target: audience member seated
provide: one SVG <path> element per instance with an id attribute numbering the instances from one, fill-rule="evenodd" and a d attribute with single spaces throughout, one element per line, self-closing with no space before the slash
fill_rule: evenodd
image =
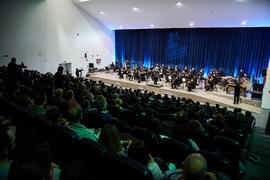
<path id="1" fill-rule="evenodd" d="M 58 107 L 53 107 L 47 110 L 45 115 L 47 119 L 48 118 L 50 120 L 51 120 L 57 124 L 60 125 L 64 126 L 68 126 L 68 125 L 70 122 L 63 118 L 61 111 Z"/>
<path id="2" fill-rule="evenodd" d="M 207 163 L 205 159 L 202 155 L 195 153 L 193 153 L 186 157 L 185 161 L 182 164 L 182 169 L 178 169 L 169 171 L 167 171 L 165 176 L 173 180 L 217 180 L 216 176 L 215 174 L 211 172 L 207 172 Z"/>
<path id="3" fill-rule="evenodd" d="M 151 154 L 150 154 L 146 145 L 144 141 L 140 140 L 137 140 L 131 144 L 128 150 L 128 157 L 129 157 L 143 164 L 148 167 L 148 168 L 152 173 L 153 176 L 155 180 L 159 180 L 163 178 L 163 173 L 158 165 L 155 161 Z"/>
<path id="4" fill-rule="evenodd" d="M 82 124 L 80 123 L 82 119 L 83 114 L 80 105 L 76 104 L 70 104 L 68 110 L 68 119 L 70 122 L 71 123 L 67 126 L 76 133 L 80 139 L 84 138 L 88 138 L 92 140 L 97 141 L 97 139 L 95 135 L 87 128 Z"/>
<path id="5" fill-rule="evenodd" d="M 36 96 L 34 101 L 35 103 L 35 107 L 34 105 L 33 111 L 35 114 L 36 115 L 40 117 L 45 117 L 45 115 L 47 108 L 47 98 L 46 94 L 42 93 L 41 93 L 37 95 Z"/>
<path id="6" fill-rule="evenodd" d="M 104 145 L 110 150 L 112 154 L 122 155 L 126 156 L 127 149 L 128 149 L 131 142 L 132 141 L 121 141 L 120 136 L 120 134 L 118 130 L 115 125 L 110 124 L 106 124 L 101 130 L 99 137 L 99 143 L 103 144 Z M 126 146 L 122 146 L 126 143 L 127 143 L 127 146 Z M 127 148 L 125 149 L 124 147 L 125 147 Z"/>
<path id="7" fill-rule="evenodd" d="M 16 180 L 20 179 L 35 180 L 45 180 L 43 179 L 59 180 L 60 178 L 60 174 L 61 172 L 57 165 L 51 162 L 51 159 L 49 150 L 45 148 L 36 148 L 36 149 L 24 152 L 22 156 L 17 159 L 11 164 L 8 175 L 8 180 Z"/>
<path id="8" fill-rule="evenodd" d="M 94 103 L 94 107 L 96 107 L 97 108 L 96 113 L 100 115 L 105 119 L 112 119 L 112 117 L 107 110 L 107 103 L 106 98 L 102 95 L 98 95 L 100 96 L 97 96 Z"/>
<path id="9" fill-rule="evenodd" d="M 15 128 L 11 128 L 6 125 L 3 125 L 1 121 L 0 128 L 0 179 L 3 180 L 7 180 L 8 178 L 8 173 L 11 163 L 10 156 L 9 158 L 9 153 L 15 146 Z"/>

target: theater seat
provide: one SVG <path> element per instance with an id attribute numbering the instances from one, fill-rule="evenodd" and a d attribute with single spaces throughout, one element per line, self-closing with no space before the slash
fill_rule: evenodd
<path id="1" fill-rule="evenodd" d="M 197 153 L 201 154 L 206 160 L 207 162 L 207 170 L 210 171 L 216 171 L 221 172 L 231 177 L 232 178 L 234 173 L 234 169 L 233 166 L 232 161 L 227 158 L 226 157 L 219 154 L 215 152 L 211 152 L 206 150 L 199 150 Z"/>
<path id="2" fill-rule="evenodd" d="M 52 140 L 52 152 L 54 153 L 54 157 L 58 160 L 58 163 L 69 163 L 77 159 L 77 144 L 79 140 L 78 136 L 71 130 L 65 127 L 59 126 L 57 125 L 51 128 L 51 133 L 52 133 L 54 138 Z"/>
<path id="3" fill-rule="evenodd" d="M 123 156 L 116 155 L 111 157 L 109 164 L 109 168 L 108 170 L 104 170 L 104 173 L 106 173 L 110 179 L 119 179 L 138 180 L 153 180 L 152 174 L 148 168 L 139 162 L 127 157 Z"/>
<path id="4" fill-rule="evenodd" d="M 131 128 L 129 124 L 123 121 L 119 120 L 115 118 L 114 118 L 110 120 L 105 121 L 109 124 L 114 124 L 117 128 L 119 131 L 119 132 L 123 133 L 124 132 L 128 133 L 130 132 L 130 128 Z"/>
<path id="5" fill-rule="evenodd" d="M 238 156 L 236 157 L 240 157 L 241 151 L 241 144 L 237 141 L 233 139 L 227 137 L 221 136 L 216 136 L 213 138 L 212 145 L 213 150 L 218 151 L 225 152 L 234 153 Z"/>
<path id="6" fill-rule="evenodd" d="M 139 139 L 143 140 L 147 145 L 150 153 L 155 156 L 155 155 L 159 150 L 160 144 L 159 139 L 155 134 L 144 128 L 134 127 L 132 128 L 131 129 L 130 134 L 134 136 Z"/>
<path id="7" fill-rule="evenodd" d="M 107 174 L 105 173 L 109 167 L 108 164 L 110 161 L 111 154 L 109 150 L 103 145 L 95 141 L 85 138 L 84 138 L 79 141 L 79 143 L 77 147 L 79 151 L 79 158 L 82 162 L 82 170 L 79 171 L 84 174 L 79 176 L 82 177 L 83 175 L 83 179 L 95 179 L 95 177 L 99 177 L 103 180 L 105 178 Z"/>
<path id="8" fill-rule="evenodd" d="M 183 142 L 174 139 L 168 138 L 162 138 L 160 142 L 160 148 L 157 154 L 157 158 L 158 157 L 165 161 L 174 163 L 175 164 L 177 168 L 181 168 L 181 164 L 184 160 L 192 151 L 191 147 Z"/>

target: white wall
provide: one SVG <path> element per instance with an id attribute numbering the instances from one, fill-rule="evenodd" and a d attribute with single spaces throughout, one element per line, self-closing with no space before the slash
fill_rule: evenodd
<path id="1" fill-rule="evenodd" d="M 0 5 L 0 21 L 1 19 L 0 37 L 1 41 L 0 46 L 0 65 L 7 65 L 12 57 L 17 57 L 17 63 L 23 62 L 30 69 L 37 69 L 43 73 L 56 71 L 58 64 L 64 61 L 72 63 L 72 70 L 74 74 L 76 68 L 84 68 L 84 76 L 88 69 L 88 63 L 93 62 L 98 58 L 102 58 L 102 63 L 98 65 L 95 62 L 95 67 L 101 68 L 111 63 L 114 57 L 114 33 L 93 17 L 85 12 L 68 0 L 1 0 Z M 88 62 L 84 57 L 84 53 L 88 53 Z M 8 54 L 8 58 L 3 56 Z"/>
<path id="2" fill-rule="evenodd" d="M 270 58 L 269 61 L 267 72 L 267 76 L 265 85 L 263 91 L 262 103 L 261 107 L 266 109 L 270 109 Z"/>

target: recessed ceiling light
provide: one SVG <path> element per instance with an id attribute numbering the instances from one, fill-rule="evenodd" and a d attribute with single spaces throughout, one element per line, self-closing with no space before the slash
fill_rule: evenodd
<path id="1" fill-rule="evenodd" d="M 177 2 L 176 5 L 178 7 L 180 7 L 184 5 L 180 2 Z"/>
<path id="2" fill-rule="evenodd" d="M 100 14 L 105 15 L 106 13 L 104 11 L 100 11 Z"/>
<path id="3" fill-rule="evenodd" d="M 153 28 L 154 26 L 154 24 L 151 24 L 150 27 Z"/>
<path id="4" fill-rule="evenodd" d="M 245 21 L 242 21 L 241 25 L 246 25 L 247 21 L 243 20 Z"/>
<path id="5" fill-rule="evenodd" d="M 194 26 L 194 23 L 192 22 L 191 21 L 190 26 Z"/>
<path id="6" fill-rule="evenodd" d="M 139 8 L 135 7 L 133 7 L 132 10 L 135 11 L 139 11 Z"/>

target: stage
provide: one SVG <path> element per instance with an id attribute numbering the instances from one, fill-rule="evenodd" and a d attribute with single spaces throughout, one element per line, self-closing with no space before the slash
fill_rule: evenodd
<path id="1" fill-rule="evenodd" d="M 205 90 L 204 88 L 198 87 L 190 92 L 184 86 L 177 89 L 172 89 L 168 83 L 167 84 L 163 78 L 162 81 L 158 81 L 158 86 L 160 87 L 155 87 L 152 80 L 148 82 L 142 81 L 139 83 L 136 81 L 130 81 L 126 79 L 126 75 L 124 75 L 124 79 L 119 79 L 118 73 L 104 72 L 99 72 L 95 73 L 89 73 L 89 79 L 97 81 L 103 81 L 104 83 L 109 85 L 112 84 L 126 88 L 146 90 L 149 91 L 154 91 L 154 92 L 162 95 L 167 94 L 170 96 L 173 95 L 176 97 L 182 97 L 189 98 L 195 101 L 200 101 L 198 102 L 204 103 L 208 102 L 213 105 L 218 104 L 221 106 L 233 109 L 234 108 L 240 108 L 246 111 L 250 111 L 254 113 L 260 113 L 261 101 L 253 100 L 251 99 L 251 95 L 249 92 L 246 97 L 241 96 L 241 103 L 237 104 L 233 104 L 233 94 L 228 94 L 217 86 L 217 88 L 211 92 Z"/>

